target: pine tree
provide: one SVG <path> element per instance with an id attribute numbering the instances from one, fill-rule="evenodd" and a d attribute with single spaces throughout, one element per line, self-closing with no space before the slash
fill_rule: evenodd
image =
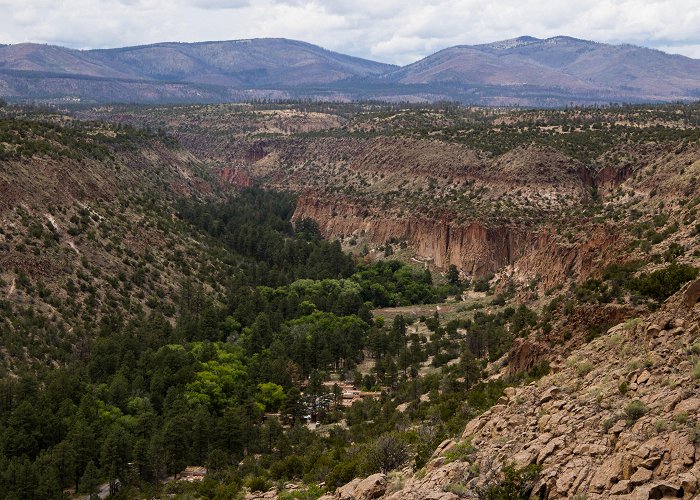
<path id="1" fill-rule="evenodd" d="M 88 495 L 91 500 L 94 498 L 99 498 L 97 494 L 99 490 L 100 480 L 99 472 L 93 461 L 91 459 L 86 466 L 85 471 L 80 482 L 80 492 Z"/>
<path id="2" fill-rule="evenodd" d="M 450 265 L 446 274 L 446 278 L 449 284 L 456 287 L 460 286 L 461 283 L 459 270 L 454 264 Z"/>
<path id="3" fill-rule="evenodd" d="M 130 441 L 129 437 L 123 429 L 115 424 L 110 430 L 102 445 L 100 459 L 103 469 L 107 476 L 109 481 L 110 494 L 115 495 L 119 486 L 119 479 L 123 480 L 126 470 L 126 466 L 130 457 Z"/>
<path id="4" fill-rule="evenodd" d="M 287 391 L 285 399 L 281 407 L 281 414 L 292 422 L 294 426 L 298 420 L 303 416 L 304 411 L 301 399 L 301 395 L 299 389 L 294 386 Z"/>

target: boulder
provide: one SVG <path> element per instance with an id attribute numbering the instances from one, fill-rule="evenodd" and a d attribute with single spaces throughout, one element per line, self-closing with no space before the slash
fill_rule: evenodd
<path id="1" fill-rule="evenodd" d="M 673 337 L 671 336 L 683 335 L 685 332 L 685 328 L 681 327 L 677 327 L 672 329 L 667 332 L 667 335 Z"/>
<path id="2" fill-rule="evenodd" d="M 689 472 L 679 474 L 678 478 L 680 482 L 680 486 L 682 487 L 685 494 L 695 495 L 698 491 L 698 480 L 695 475 Z"/>
<path id="3" fill-rule="evenodd" d="M 451 439 L 447 439 L 440 443 L 440 444 L 436 449 L 430 458 L 433 459 L 442 456 L 450 450 L 456 445 L 455 441 Z"/>
<path id="4" fill-rule="evenodd" d="M 686 413 L 690 415 L 700 412 L 700 398 L 693 397 L 693 398 L 686 399 L 679 402 L 675 407 L 674 411 L 674 415 L 681 413 Z"/>
<path id="5" fill-rule="evenodd" d="M 649 485 L 649 494 L 648 498 L 653 499 L 673 498 L 677 498 L 682 489 L 679 483 L 672 481 L 661 481 Z"/>
<path id="6" fill-rule="evenodd" d="M 540 448 L 536 446 L 531 446 L 530 448 L 521 450 L 513 456 L 513 460 L 518 468 L 522 468 L 527 466 L 534 462 L 540 451 Z"/>
<path id="7" fill-rule="evenodd" d="M 619 420 L 609 429 L 609 433 L 614 434 L 620 434 L 625 429 L 627 425 L 626 421 L 621 419 L 622 420 Z"/>
<path id="8" fill-rule="evenodd" d="M 360 478 L 356 478 L 344 485 L 337 488 L 334 497 L 339 500 L 353 500 L 354 498 L 355 491 L 361 480 Z"/>
<path id="9" fill-rule="evenodd" d="M 617 483 L 613 485 L 613 486 L 610 490 L 610 495 L 620 495 L 629 493 L 631 489 L 630 480 L 622 480 Z"/>
<path id="10" fill-rule="evenodd" d="M 555 451 L 561 448 L 565 443 L 564 437 L 560 437 L 551 440 L 542 448 L 538 454 L 536 459 L 536 463 L 541 464 L 547 458 Z"/>
<path id="11" fill-rule="evenodd" d="M 556 386 L 552 386 L 544 391 L 540 397 L 539 402 L 539 406 L 554 399 L 555 396 L 560 392 L 560 388 Z"/>
<path id="12" fill-rule="evenodd" d="M 622 479 L 622 456 L 618 454 L 606 458 L 600 466 L 595 471 L 590 484 L 590 490 L 594 492 L 601 492 L 609 488 L 615 483 Z"/>
<path id="13" fill-rule="evenodd" d="M 386 475 L 381 473 L 376 473 L 360 481 L 356 486 L 354 490 L 354 500 L 369 500 L 379 498 L 385 494 L 387 483 Z"/>
<path id="14" fill-rule="evenodd" d="M 646 332 L 648 336 L 653 338 L 658 336 L 661 333 L 662 329 L 659 325 L 651 323 L 648 327 L 647 326 Z"/>
<path id="15" fill-rule="evenodd" d="M 697 304 L 700 299 L 700 279 L 693 282 L 688 286 L 683 295 L 683 299 L 685 304 L 687 308 L 693 308 Z"/>
<path id="16" fill-rule="evenodd" d="M 653 474 L 652 471 L 644 468 L 640 468 L 635 471 L 635 473 L 630 477 L 629 482 L 634 486 L 638 486 L 645 483 L 649 482 L 652 478 Z"/>
<path id="17" fill-rule="evenodd" d="M 639 384 L 645 384 L 650 379 L 651 375 L 648 370 L 643 370 L 637 377 L 636 383 Z"/>

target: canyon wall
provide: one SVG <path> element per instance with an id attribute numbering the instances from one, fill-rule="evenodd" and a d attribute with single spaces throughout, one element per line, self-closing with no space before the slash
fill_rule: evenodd
<path id="1" fill-rule="evenodd" d="M 606 228 L 600 228 L 591 232 L 587 241 L 576 244 L 565 245 L 559 242 L 554 232 L 545 226 L 525 227 L 506 225 L 488 226 L 476 220 L 462 225 L 446 218 L 437 220 L 415 216 L 407 219 L 385 214 L 379 209 L 350 202 L 341 198 L 332 200 L 308 194 L 299 198 L 293 220 L 308 218 L 317 221 L 324 237 L 331 238 L 354 235 L 371 244 L 381 245 L 392 239 L 406 242 L 421 259 L 431 260 L 438 268 L 445 269 L 454 263 L 466 275 L 478 278 L 508 267 L 521 280 L 539 278 L 541 285 L 547 287 L 556 286 L 568 274 L 586 275 L 598 266 L 604 257 L 602 249 L 611 247 L 618 241 L 615 233 Z"/>

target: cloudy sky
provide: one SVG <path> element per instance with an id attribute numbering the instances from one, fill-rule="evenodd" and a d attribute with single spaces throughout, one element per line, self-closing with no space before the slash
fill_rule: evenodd
<path id="1" fill-rule="evenodd" d="M 345 53 L 398 64 L 411 62 L 442 48 L 458 44 L 475 44 L 527 35 L 542 37 L 566 35 L 612 43 L 631 43 L 700 58 L 700 1 L 696 0 L 309 0 L 0 0 L 0 43 L 40 42 L 79 48 L 105 48 L 168 41 L 193 41 L 235 39 L 258 37 L 283 37 L 303 40 Z"/>

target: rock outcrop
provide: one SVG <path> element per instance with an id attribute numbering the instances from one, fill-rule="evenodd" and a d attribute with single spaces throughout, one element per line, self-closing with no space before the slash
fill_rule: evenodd
<path id="1" fill-rule="evenodd" d="M 320 500 L 371 500 L 381 498 L 385 494 L 387 487 L 387 478 L 385 474 L 378 473 L 363 479 L 357 478 L 341 487 L 340 487 L 332 494 L 323 496 Z"/>
<path id="2" fill-rule="evenodd" d="M 245 188 L 253 186 L 253 181 L 243 169 L 234 167 L 225 167 L 219 171 L 219 177 L 222 183 L 233 186 L 237 188 Z"/>

